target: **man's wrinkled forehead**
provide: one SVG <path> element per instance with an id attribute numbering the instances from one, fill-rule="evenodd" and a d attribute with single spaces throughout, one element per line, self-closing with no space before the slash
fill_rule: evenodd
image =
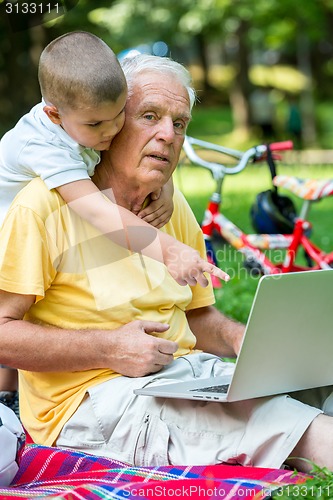
<path id="1" fill-rule="evenodd" d="M 138 74 L 133 82 L 129 97 L 129 102 L 133 96 L 137 97 L 136 103 L 139 103 L 139 107 L 157 107 L 162 104 L 172 110 L 177 110 L 178 114 L 187 121 L 191 120 L 190 101 L 188 91 L 173 75 L 154 72 Z"/>

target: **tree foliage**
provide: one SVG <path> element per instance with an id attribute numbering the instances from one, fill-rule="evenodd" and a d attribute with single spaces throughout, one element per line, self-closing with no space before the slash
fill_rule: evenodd
<path id="1" fill-rule="evenodd" d="M 168 44 L 171 56 L 186 64 L 198 64 L 203 70 L 203 91 L 211 91 L 212 83 L 209 77 L 209 69 L 216 60 L 233 68 L 234 82 L 229 91 L 237 97 L 232 103 L 238 102 L 236 117 L 246 108 L 251 87 L 249 72 L 253 64 L 273 65 L 279 63 L 292 65 L 308 72 L 314 83 L 313 88 L 319 97 L 330 96 L 330 79 L 333 73 L 333 34 L 331 29 L 333 17 L 333 0 L 327 0 L 255 0 L 200 0 L 112 0 L 69 0 L 60 2 L 66 14 L 52 19 L 44 14 L 37 25 L 25 18 L 23 28 L 13 27 L 4 10 L 7 0 L 0 0 L 0 8 L 3 14 L 0 19 L 0 87 L 1 91 L 0 106 L 2 130 L 12 125 L 20 115 L 39 99 L 36 68 L 40 51 L 52 39 L 65 32 L 78 29 L 89 30 L 102 37 L 117 53 L 130 47 L 146 44 L 150 45 L 158 40 L 162 40 Z M 244 123 L 251 118 L 248 114 L 242 118 Z"/>

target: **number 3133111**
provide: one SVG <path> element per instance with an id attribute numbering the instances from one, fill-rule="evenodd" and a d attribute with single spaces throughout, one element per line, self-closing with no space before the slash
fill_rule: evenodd
<path id="1" fill-rule="evenodd" d="M 62 7 L 61 3 L 57 3 L 49 2 L 50 3 L 43 2 L 39 3 L 33 2 L 29 2 L 7 1 L 5 4 L 6 14 L 48 14 L 52 12 L 59 14 Z"/>
<path id="2" fill-rule="evenodd" d="M 281 488 L 274 492 L 273 498 L 278 498 L 280 497 L 285 498 L 289 498 L 289 494 L 291 499 L 292 498 L 333 498 L 333 495 L 329 494 L 331 489 L 332 489 L 331 493 L 333 494 L 333 489 L 332 485 L 323 486 L 319 485 L 313 486 L 304 484 L 298 485 L 294 484 L 290 484 Z"/>

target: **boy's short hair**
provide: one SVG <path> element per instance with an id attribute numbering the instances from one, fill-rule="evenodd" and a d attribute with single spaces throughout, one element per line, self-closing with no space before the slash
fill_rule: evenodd
<path id="1" fill-rule="evenodd" d="M 98 37 L 88 32 L 76 31 L 61 36 L 52 41 L 42 52 L 39 63 L 38 76 L 42 95 L 47 104 L 51 104 L 61 109 L 77 109 L 88 106 L 93 108 L 104 102 L 110 101 L 115 102 L 118 98 L 127 88 L 126 80 L 118 60 L 109 46 Z"/>

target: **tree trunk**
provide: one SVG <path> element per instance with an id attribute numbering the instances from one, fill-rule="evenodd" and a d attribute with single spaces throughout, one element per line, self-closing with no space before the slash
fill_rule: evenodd
<path id="1" fill-rule="evenodd" d="M 40 98 L 37 69 L 39 56 L 45 43 L 45 29 L 41 26 L 37 26 L 32 29 L 15 32 L 7 33 L 6 45 L 2 42 L 2 53 L 5 72 L 5 78 L 2 79 L 0 104 L 1 102 L 1 128 L 0 133 L 2 134 L 13 126 L 23 114 L 27 112 Z"/>
<path id="2" fill-rule="evenodd" d="M 209 81 L 209 64 L 207 56 L 206 47 L 206 41 L 204 36 L 202 33 L 198 33 L 195 38 L 196 40 L 198 50 L 198 54 L 200 62 L 203 72 L 203 90 L 204 92 L 208 92 L 213 89 L 212 88 Z"/>
<path id="3" fill-rule="evenodd" d="M 251 87 L 249 79 L 249 69 L 248 50 L 246 42 L 247 38 L 248 26 L 245 21 L 240 21 L 240 24 L 236 34 L 237 36 L 237 49 L 233 58 L 234 59 L 233 63 L 235 68 L 235 77 L 230 92 L 230 103 L 232 111 L 235 133 L 240 134 L 244 137 L 248 136 L 250 132 L 250 116 L 249 99 Z"/>
<path id="4" fill-rule="evenodd" d="M 315 119 L 315 107 L 313 95 L 313 82 L 311 62 L 311 55 L 309 39 L 305 33 L 299 32 L 297 40 L 297 56 L 299 69 L 306 77 L 308 82 L 305 88 L 301 93 L 300 98 L 300 108 L 302 120 L 302 142 L 305 147 L 314 146 L 317 142 L 317 137 Z"/>

